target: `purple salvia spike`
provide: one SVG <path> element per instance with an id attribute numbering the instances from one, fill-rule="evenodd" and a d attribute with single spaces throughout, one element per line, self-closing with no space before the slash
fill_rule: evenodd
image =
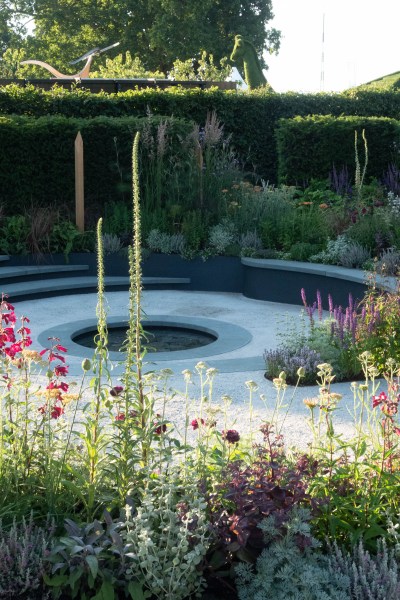
<path id="1" fill-rule="evenodd" d="M 357 327 L 357 318 L 354 316 L 351 323 L 351 330 L 353 343 L 355 343 L 356 339 Z"/>
<path id="2" fill-rule="evenodd" d="M 333 302 L 332 297 L 329 293 L 328 295 L 328 299 L 329 311 L 332 316 L 333 310 Z"/>
<path id="3" fill-rule="evenodd" d="M 316 295 L 317 295 L 317 299 L 318 315 L 320 321 L 322 321 L 323 313 L 322 302 L 321 295 L 319 290 L 317 290 Z"/>
<path id="4" fill-rule="evenodd" d="M 349 293 L 349 308 L 352 313 L 354 306 L 353 300 L 353 297 L 351 293 Z"/>
<path id="5" fill-rule="evenodd" d="M 349 307 L 347 307 L 345 312 L 345 316 L 344 325 L 347 330 L 351 329 L 350 328 L 350 314 Z"/>
<path id="6" fill-rule="evenodd" d="M 304 306 L 307 307 L 307 302 L 305 290 L 304 288 L 301 288 L 301 296 Z"/>

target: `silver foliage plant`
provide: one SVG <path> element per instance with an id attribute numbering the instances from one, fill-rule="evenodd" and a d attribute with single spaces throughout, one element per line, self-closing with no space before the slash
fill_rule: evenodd
<path id="1" fill-rule="evenodd" d="M 223 254 L 226 250 L 226 249 L 237 241 L 237 237 L 236 228 L 233 222 L 228 219 L 223 219 L 220 223 L 211 228 L 209 234 L 209 244 L 214 251 L 218 254 Z"/>
<path id="2" fill-rule="evenodd" d="M 239 243 L 241 250 L 241 255 L 245 256 L 255 254 L 263 248 L 263 244 L 261 239 L 255 230 L 251 231 L 248 231 L 240 236 Z"/>
<path id="3" fill-rule="evenodd" d="M 167 478 L 160 475 L 159 479 L 151 481 L 145 489 L 141 504 L 136 513 L 131 517 L 127 514 L 126 533 L 126 543 L 129 550 L 128 555 L 132 560 L 128 575 L 133 576 L 158 600 L 182 600 L 192 594 L 199 595 L 204 587 L 204 580 L 200 566 L 209 547 L 210 525 L 205 514 L 206 504 L 195 485 L 186 482 L 184 487 L 171 476 Z"/>
<path id="4" fill-rule="evenodd" d="M 117 253 L 122 249 L 123 245 L 120 239 L 117 235 L 108 233 L 104 233 L 102 236 L 103 248 L 104 254 L 107 255 Z"/>
<path id="5" fill-rule="evenodd" d="M 345 235 L 340 235 L 334 240 L 328 240 L 326 250 L 310 257 L 309 261 L 326 264 L 334 264 L 350 268 L 362 267 L 364 263 L 370 259 L 370 252 L 365 248 L 356 242 L 351 241 L 346 238 Z"/>
<path id="6" fill-rule="evenodd" d="M 311 517 L 309 510 L 304 508 L 294 508 L 287 521 L 278 527 L 276 518 L 272 515 L 263 520 L 259 526 L 263 530 L 266 547 L 261 553 L 257 560 L 255 568 L 251 565 L 242 563 L 236 567 L 236 582 L 239 600 L 350 600 L 349 589 L 350 577 L 331 569 L 328 557 L 319 550 L 319 542 L 312 536 L 309 522 Z"/>
<path id="7" fill-rule="evenodd" d="M 186 240 L 183 234 L 170 234 L 163 232 L 161 232 L 157 229 L 152 229 L 149 233 L 146 240 L 147 246 L 152 252 L 159 252 L 169 254 L 180 254 L 184 251 L 186 244 Z"/>
<path id="8" fill-rule="evenodd" d="M 394 276 L 398 274 L 400 269 L 400 251 L 395 248 L 388 248 L 382 252 L 376 264 L 376 269 L 377 273 L 384 275 Z"/>

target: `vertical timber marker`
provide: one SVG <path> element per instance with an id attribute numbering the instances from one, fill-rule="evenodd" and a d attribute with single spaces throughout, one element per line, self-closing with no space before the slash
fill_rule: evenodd
<path id="1" fill-rule="evenodd" d="M 79 231 L 82 233 L 84 232 L 84 172 L 83 139 L 79 130 L 75 140 L 75 194 L 76 216 L 76 225 Z"/>

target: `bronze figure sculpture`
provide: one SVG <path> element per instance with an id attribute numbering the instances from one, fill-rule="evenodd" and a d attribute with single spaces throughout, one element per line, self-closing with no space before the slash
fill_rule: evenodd
<path id="1" fill-rule="evenodd" d="M 62 74 L 53 67 L 47 63 L 39 60 L 26 60 L 21 62 L 21 64 L 32 64 L 37 65 L 46 69 L 57 78 L 75 80 L 79 80 L 84 78 L 88 78 L 91 66 L 92 63 L 95 57 L 106 51 L 119 45 L 120 41 L 111 45 L 101 49 L 97 47 L 90 50 L 80 57 L 69 63 L 69 64 L 73 65 L 86 59 L 85 65 L 81 71 L 73 75 Z"/>

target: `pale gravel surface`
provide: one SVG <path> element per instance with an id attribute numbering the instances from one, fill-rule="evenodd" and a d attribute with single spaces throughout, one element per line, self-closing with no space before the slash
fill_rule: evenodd
<path id="1" fill-rule="evenodd" d="M 143 296 L 143 308 L 149 317 L 154 314 L 206 317 L 240 325 L 252 333 L 253 339 L 248 345 L 222 356 L 207 357 L 205 363 L 212 363 L 212 359 L 262 356 L 265 348 L 274 348 L 278 344 L 277 331 L 282 328 L 287 317 L 298 321 L 301 307 L 249 299 L 239 294 L 178 291 L 144 291 Z M 272 383 L 264 379 L 264 370 L 221 372 L 213 379 L 212 403 L 222 405 L 221 397 L 227 395 L 232 397 L 226 427 L 238 429 L 243 434 L 249 433 L 249 392 L 244 382 L 252 380 L 259 388 L 253 395 L 254 414 L 252 428 L 257 429 L 259 421 L 271 419 L 276 396 Z M 41 349 L 37 342 L 37 337 L 41 331 L 65 322 L 95 317 L 97 298 L 96 294 L 81 295 L 15 302 L 16 314 L 30 317 L 34 349 Z M 283 432 L 289 446 L 304 447 L 310 438 L 309 429 L 306 422 L 309 412 L 302 402 L 303 398 L 317 395 L 319 389 L 315 386 L 307 386 L 294 391 L 289 387 L 286 391 L 285 401 L 290 403 L 290 409 L 285 421 Z M 181 371 L 186 368 L 193 370 L 196 361 L 180 361 L 176 364 L 173 360 L 155 365 L 156 368 L 171 368 L 174 372 L 167 385 L 175 391 L 168 402 L 166 415 L 181 429 L 185 419 L 184 396 L 185 384 Z M 335 418 L 337 431 L 347 436 L 352 434 L 352 419 L 349 413 L 353 405 L 353 396 L 349 383 L 339 383 L 332 386 L 333 391 L 344 394 Z M 111 292 L 107 294 L 109 316 L 127 315 L 127 292 Z M 190 415 L 194 418 L 198 412 L 200 392 L 198 376 L 195 372 L 189 391 L 192 401 Z M 68 355 L 67 361 L 73 374 L 69 381 L 79 381 L 81 358 Z M 221 416 L 218 420 L 218 426 L 225 427 Z M 118 377 L 113 377 L 113 383 L 118 384 Z M 69 340 L 61 340 L 67 347 Z"/>

